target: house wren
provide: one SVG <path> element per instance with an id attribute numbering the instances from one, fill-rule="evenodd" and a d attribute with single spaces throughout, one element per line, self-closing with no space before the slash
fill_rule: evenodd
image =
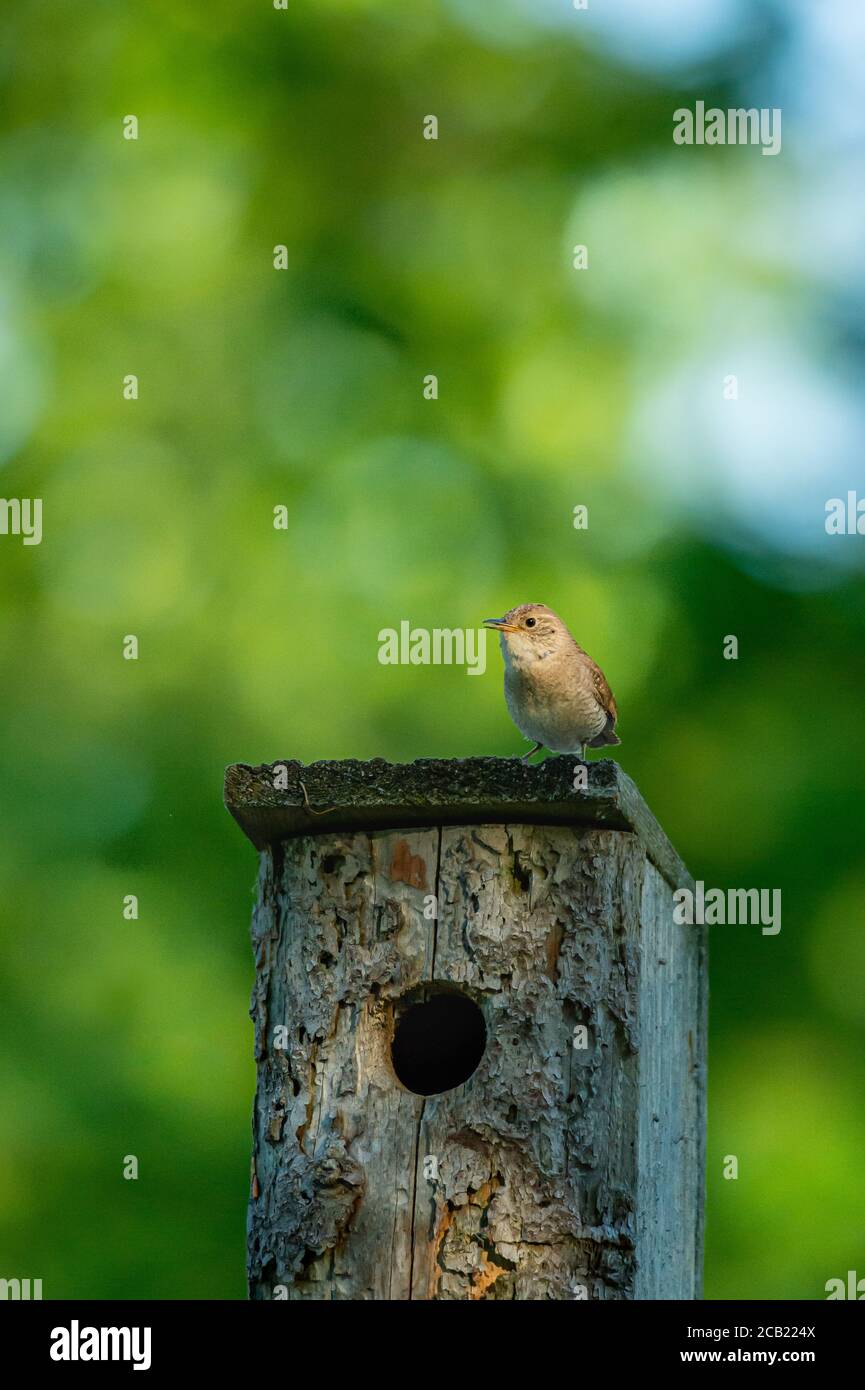
<path id="1" fill-rule="evenodd" d="M 540 747 L 555 752 L 576 753 L 585 761 L 585 747 L 599 747 L 621 743 L 614 731 L 618 713 L 614 698 L 601 669 L 574 639 L 564 622 L 547 605 L 528 603 L 511 609 L 502 619 L 485 619 L 485 625 L 498 631 L 505 665 L 504 686 L 508 710 L 519 731 L 536 745 L 522 758 L 526 762 Z"/>

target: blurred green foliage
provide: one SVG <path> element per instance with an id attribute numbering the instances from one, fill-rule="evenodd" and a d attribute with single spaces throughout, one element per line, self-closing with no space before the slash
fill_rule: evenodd
<path id="1" fill-rule="evenodd" d="M 820 1299 L 826 1279 L 863 1266 L 861 1170 L 865 1133 L 862 787 L 865 761 L 862 539 L 823 540 L 823 499 L 856 484 L 843 451 L 784 423 L 798 398 L 852 411 L 863 351 L 835 276 L 848 251 L 809 228 L 810 259 L 789 231 L 816 186 L 795 156 L 672 147 L 671 112 L 697 92 L 724 105 L 786 51 L 773 6 L 742 44 L 729 34 L 708 68 L 667 72 L 620 58 L 563 5 L 535 25 L 521 6 L 300 0 L 284 13 L 263 0 L 18 1 L 0 16 L 0 312 L 0 458 L 3 495 L 44 498 L 42 546 L 0 537 L 2 1005 L 0 1021 L 0 1274 L 43 1278 L 46 1297 L 242 1297 L 252 1089 L 248 923 L 256 856 L 221 807 L 222 768 L 230 761 L 511 754 L 524 749 L 505 712 L 497 647 L 481 680 L 453 668 L 381 667 L 376 634 L 400 623 L 465 628 L 526 599 L 554 605 L 606 671 L 620 703 L 621 759 L 694 872 L 709 884 L 782 888 L 783 932 L 773 939 L 743 926 L 713 931 L 706 1295 Z M 743 389 L 758 411 L 742 436 L 758 462 L 737 475 L 720 380 L 756 342 L 777 371 L 778 343 L 795 358 L 777 427 L 760 415 L 759 364 Z M 589 271 L 571 268 L 574 243 L 589 245 Z M 140 1181 L 122 1180 L 122 1157 L 139 1156 Z M 125 634 L 140 637 L 140 660 L 121 659 Z M 739 1156 L 739 1181 L 721 1179 L 724 1155 Z M 725 634 L 739 636 L 739 661 L 721 659 Z M 127 893 L 140 895 L 140 921 L 122 918 Z M 438 142 L 421 137 L 426 113 L 440 117 Z M 125 374 L 139 375 L 140 399 L 123 400 Z M 422 378 L 437 373 L 439 400 L 423 399 Z M 589 530 L 572 528 L 575 504 L 589 506 Z M 140 120 L 138 141 L 121 138 L 126 113 Z M 276 244 L 288 247 L 288 270 L 272 268 Z M 277 505 L 288 506 L 289 530 L 272 527 Z"/>

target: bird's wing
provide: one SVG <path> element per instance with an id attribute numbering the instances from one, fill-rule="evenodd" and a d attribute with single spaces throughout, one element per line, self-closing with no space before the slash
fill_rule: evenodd
<path id="1" fill-rule="evenodd" d="M 584 659 L 588 665 L 596 695 L 599 702 L 609 715 L 614 726 L 617 720 L 617 709 L 615 699 L 607 681 L 599 666 L 588 654 L 584 653 Z"/>

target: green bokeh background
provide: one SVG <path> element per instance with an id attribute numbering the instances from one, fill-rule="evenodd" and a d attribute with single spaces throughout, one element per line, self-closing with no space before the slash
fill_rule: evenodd
<path id="1" fill-rule="evenodd" d="M 863 1216 L 865 961 L 863 537 L 825 537 L 824 500 L 865 483 L 858 429 L 863 364 L 861 238 L 842 201 L 856 176 L 856 149 L 792 108 L 782 154 L 672 146 L 672 110 L 695 101 L 776 106 L 795 85 L 799 5 L 756 4 L 711 46 L 673 65 L 638 32 L 627 51 L 567 3 L 298 0 L 284 13 L 263 0 L 17 1 L 0 15 L 0 482 L 4 496 L 44 498 L 43 544 L 0 536 L 0 902 L 0 1275 L 43 1278 L 44 1297 L 242 1298 L 252 1090 L 249 921 L 256 856 L 221 806 L 222 768 L 231 761 L 512 754 L 524 749 L 503 708 L 499 652 L 489 640 L 487 673 L 379 665 L 377 633 L 386 626 L 469 627 L 526 599 L 552 604 L 603 666 L 620 702 L 621 760 L 696 876 L 716 885 L 782 888 L 783 930 L 774 939 L 742 926 L 712 932 L 706 1296 L 821 1299 L 827 1279 L 865 1268 Z M 723 399 L 725 374 L 740 373 L 740 400 Z M 139 636 L 140 660 L 122 660 L 124 635 Z M 575 243 L 589 246 L 589 270 L 571 268 Z M 439 115 L 439 141 L 421 138 L 426 114 Z M 138 1155 L 140 1180 L 123 1181 L 122 1159 Z M 128 893 L 140 896 L 140 921 L 122 918 Z M 139 375 L 139 400 L 123 400 L 125 374 Z M 739 661 L 721 658 L 725 635 L 738 635 Z M 122 139 L 122 117 L 135 113 L 140 139 Z M 589 530 L 573 529 L 573 507 L 589 506 Z M 439 400 L 423 399 L 425 374 L 438 375 Z M 852 11 L 836 6 L 836 50 Z M 727 1154 L 739 1157 L 738 1181 L 722 1179 Z M 682 8 L 681 25 L 701 23 L 699 6 Z"/>

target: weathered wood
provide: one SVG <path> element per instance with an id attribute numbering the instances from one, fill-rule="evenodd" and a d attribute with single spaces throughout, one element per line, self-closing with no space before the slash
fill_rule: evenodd
<path id="1" fill-rule="evenodd" d="M 529 766 L 517 758 L 479 758 L 448 760 L 418 760 L 410 764 L 392 764 L 378 758 L 370 761 L 322 761 L 306 766 L 292 760 L 262 766 L 232 765 L 225 772 L 225 803 L 255 846 L 260 849 L 291 835 L 325 831 L 489 822 L 588 824 L 633 830 L 644 842 L 648 856 L 672 885 L 689 882 L 686 868 L 634 784 L 614 760 L 606 759 L 589 763 L 587 790 L 574 790 L 575 759 L 563 755 Z"/>
<path id="2" fill-rule="evenodd" d="M 688 877 L 630 781 L 603 763 L 592 764 L 593 792 L 574 803 L 572 758 L 529 769 L 491 758 L 464 763 L 285 765 L 304 783 L 312 806 L 338 808 L 319 818 L 298 806 L 295 782 L 273 795 L 273 769 L 230 768 L 225 782 L 228 807 L 263 851 L 253 927 L 256 971 L 252 1010 L 258 1071 L 249 1227 L 249 1279 L 252 1298 L 327 1299 L 571 1299 L 694 1298 L 700 1289 L 705 1053 L 705 943 L 701 929 L 672 923 L 672 886 Z M 475 1001 L 486 1026 L 486 1046 L 478 1068 L 465 1083 L 438 1095 L 416 1095 L 397 1080 L 390 1055 L 395 1027 L 415 999 L 444 988 Z M 515 822 L 495 813 L 515 805 L 532 807 Z M 486 778 L 494 813 L 480 820 Z M 425 806 L 422 792 L 430 768 L 435 789 Z"/>

